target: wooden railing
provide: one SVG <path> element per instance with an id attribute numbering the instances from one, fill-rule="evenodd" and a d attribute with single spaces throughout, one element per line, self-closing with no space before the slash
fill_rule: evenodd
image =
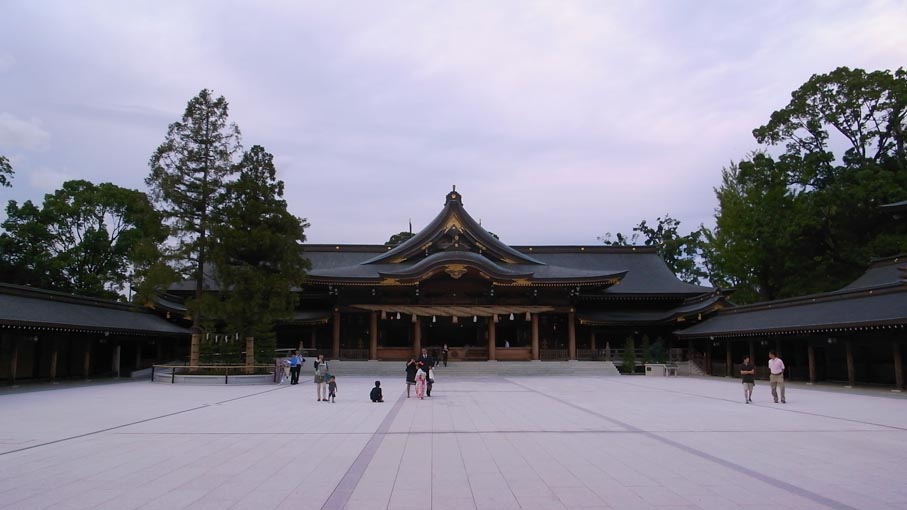
<path id="1" fill-rule="evenodd" d="M 280 364 L 270 365 L 219 364 L 209 365 L 178 365 L 156 364 L 151 366 L 152 371 L 151 376 L 151 381 L 155 382 L 155 376 L 156 372 L 165 371 L 169 369 L 169 374 L 171 380 L 171 384 L 176 382 L 176 376 L 185 376 L 183 375 L 218 377 L 223 375 L 224 379 L 224 384 L 229 384 L 229 379 L 231 375 L 235 376 L 242 375 L 272 375 L 274 383 L 278 382 L 278 377 L 283 368 Z"/>

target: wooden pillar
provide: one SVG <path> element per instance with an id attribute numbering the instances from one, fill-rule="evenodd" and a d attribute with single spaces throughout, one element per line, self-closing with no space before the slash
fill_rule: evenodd
<path id="1" fill-rule="evenodd" d="M 413 324 L 413 353 L 417 356 L 421 354 L 422 334 L 421 322 L 421 318 L 417 316 L 416 320 Z"/>
<path id="2" fill-rule="evenodd" d="M 200 347 L 202 335 L 201 332 L 193 332 L 191 336 L 190 351 L 190 356 L 189 363 L 190 367 L 194 367 L 199 365 L 200 355 Z"/>
<path id="3" fill-rule="evenodd" d="M 755 344 L 753 339 L 748 340 L 748 347 L 750 360 L 751 364 L 756 365 L 755 354 Z"/>
<path id="4" fill-rule="evenodd" d="M 92 344 L 90 339 L 83 344 L 84 347 L 83 352 L 83 377 L 87 378 L 90 376 L 91 356 L 91 350 Z"/>
<path id="5" fill-rule="evenodd" d="M 317 331 L 318 327 L 315 325 L 313 325 L 312 328 L 310 342 L 311 340 L 311 347 L 312 349 L 317 351 Z"/>
<path id="6" fill-rule="evenodd" d="M 807 345 L 808 362 L 809 382 L 810 384 L 814 384 L 816 380 L 815 353 L 813 343 L 807 340 L 808 344 Z"/>
<path id="7" fill-rule="evenodd" d="M 902 355 L 901 357 L 900 345 L 896 339 L 891 342 L 893 356 L 895 376 L 895 389 L 898 391 L 902 391 L 904 382 L 903 375 Z"/>
<path id="8" fill-rule="evenodd" d="M 142 345 L 140 341 L 136 341 L 135 344 L 135 370 L 140 370 L 142 367 Z"/>
<path id="9" fill-rule="evenodd" d="M 369 331 L 370 335 L 369 344 L 369 360 L 377 360 L 378 332 L 378 316 L 376 311 L 370 311 L 370 322 Z"/>
<path id="10" fill-rule="evenodd" d="M 596 340 L 596 335 L 594 330 L 590 327 L 590 348 L 593 352 L 597 350 Z"/>
<path id="11" fill-rule="evenodd" d="M 568 314 L 568 360 L 576 360 L 576 339 L 575 316 L 575 312 L 571 310 Z"/>
<path id="12" fill-rule="evenodd" d="M 531 319 L 531 360 L 540 360 L 539 343 L 539 319 L 538 314 L 532 314 Z"/>
<path id="13" fill-rule="evenodd" d="M 846 339 L 846 358 L 848 378 L 848 386 L 853 387 L 855 383 L 855 373 L 853 352 L 851 339 Z"/>
<path id="14" fill-rule="evenodd" d="M 156 353 L 155 358 L 156 362 L 160 363 L 166 361 L 163 359 L 164 355 L 163 352 L 164 342 L 163 338 L 159 338 L 155 341 Z"/>
<path id="15" fill-rule="evenodd" d="M 113 351 L 111 369 L 116 375 L 116 378 L 120 378 L 121 373 L 121 354 L 122 346 L 118 340 L 116 344 L 113 348 Z"/>
<path id="16" fill-rule="evenodd" d="M 332 349 L 332 359 L 339 359 L 340 357 L 341 314 L 339 310 L 335 310 L 333 317 Z"/>
<path id="17" fill-rule="evenodd" d="M 59 349 L 60 343 L 59 338 L 55 337 L 52 341 L 50 358 L 49 369 L 49 376 L 52 383 L 56 381 L 59 357 Z"/>
<path id="18" fill-rule="evenodd" d="M 18 361 L 18 338 L 12 334 L 10 337 L 10 349 L 9 372 L 9 381 L 11 385 L 15 385 L 16 381 Z"/>
<path id="19" fill-rule="evenodd" d="M 605 360 L 608 361 L 612 361 L 612 356 L 610 344 L 610 340 L 606 340 L 605 347 Z"/>
<path id="20" fill-rule="evenodd" d="M 487 318 L 488 326 L 488 360 L 492 361 L 496 360 L 496 325 L 494 321 L 494 316 Z"/>
<path id="21" fill-rule="evenodd" d="M 254 336 L 248 336 L 245 340 L 246 343 L 245 348 L 246 352 L 245 361 L 245 372 L 248 374 L 254 374 L 255 356 Z"/>
<path id="22" fill-rule="evenodd" d="M 725 377 L 731 377 L 733 372 L 733 362 L 731 352 L 731 342 L 729 338 L 725 343 L 726 357 L 726 372 Z"/>

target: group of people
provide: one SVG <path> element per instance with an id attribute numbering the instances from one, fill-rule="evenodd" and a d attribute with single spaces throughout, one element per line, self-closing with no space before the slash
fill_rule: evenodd
<path id="1" fill-rule="evenodd" d="M 418 359 L 413 357 L 407 362 L 405 370 L 406 374 L 407 394 L 407 398 L 411 398 L 411 389 L 414 389 L 416 398 L 423 399 L 427 396 L 430 397 L 435 378 L 434 369 L 438 362 L 428 353 L 427 349 L 423 349 Z M 446 367 L 446 354 L 443 358 Z M 443 352 L 447 352 L 446 344 Z"/>
<path id="2" fill-rule="evenodd" d="M 323 355 L 319 355 L 314 362 L 314 382 L 316 386 L 317 401 L 336 403 L 336 397 L 338 393 L 338 388 L 336 377 L 329 372 L 329 367 Z M 284 363 L 286 372 L 282 377 L 281 383 L 288 380 L 291 385 L 298 385 L 301 369 L 305 361 L 304 357 L 294 350 Z M 380 381 L 375 381 L 375 386 L 371 389 L 369 397 L 371 401 L 377 403 L 384 402 L 382 389 Z M 427 351 L 423 350 L 423 358 Z M 430 385 L 428 392 L 430 396 Z"/>
<path id="3" fill-rule="evenodd" d="M 780 403 L 786 403 L 784 381 L 784 374 L 785 366 L 780 357 L 778 357 L 775 351 L 770 351 L 768 364 L 771 393 L 775 403 L 779 403 L 779 390 L 780 392 Z M 752 403 L 752 395 L 755 383 L 755 368 L 751 360 L 750 356 L 745 356 L 740 369 L 746 405 Z"/>

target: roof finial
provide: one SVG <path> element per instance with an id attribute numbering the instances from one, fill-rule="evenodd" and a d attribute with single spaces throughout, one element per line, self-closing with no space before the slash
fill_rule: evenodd
<path id="1" fill-rule="evenodd" d="M 455 192 L 456 190 L 456 186 L 455 184 L 451 187 L 454 188 L 451 190 Z"/>

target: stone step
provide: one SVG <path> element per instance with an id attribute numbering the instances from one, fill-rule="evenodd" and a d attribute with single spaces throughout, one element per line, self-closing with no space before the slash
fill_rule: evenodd
<path id="1" fill-rule="evenodd" d="M 607 376 L 618 376 L 619 372 L 612 362 L 579 361 L 521 362 L 450 362 L 447 367 L 440 366 L 435 369 L 438 377 L 462 377 L 503 376 L 568 375 Z M 330 373 L 339 376 L 357 376 L 370 377 L 403 376 L 405 372 L 405 362 L 375 361 L 335 361 L 328 361 Z"/>

